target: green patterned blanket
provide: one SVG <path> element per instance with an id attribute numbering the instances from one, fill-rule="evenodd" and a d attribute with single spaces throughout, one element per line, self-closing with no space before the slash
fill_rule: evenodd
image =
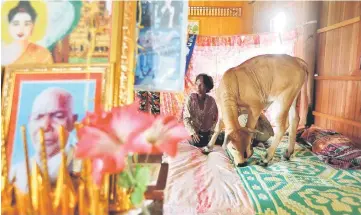
<path id="1" fill-rule="evenodd" d="M 287 146 L 287 137 L 285 137 L 280 144 L 271 164 L 267 168 L 255 164 L 260 158 L 260 156 L 266 154 L 266 149 L 256 148 L 253 156 L 250 160 L 250 166 L 236 169 L 254 206 L 256 214 L 299 215 L 305 214 L 306 215 L 318 214 L 331 215 L 335 214 L 350 215 L 361 214 L 361 171 L 353 170 L 338 170 L 331 167 L 322 162 L 309 150 L 297 144 L 296 145 L 295 152 L 290 161 L 282 161 L 281 157 Z"/>

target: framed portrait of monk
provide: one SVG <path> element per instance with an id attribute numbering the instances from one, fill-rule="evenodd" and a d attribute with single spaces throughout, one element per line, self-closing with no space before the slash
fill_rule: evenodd
<path id="1" fill-rule="evenodd" d="M 7 158 L 9 166 L 9 180 L 15 183 L 15 186 L 22 191 L 26 192 L 28 188 L 26 176 L 26 171 L 24 145 L 21 126 L 25 127 L 29 160 L 31 169 L 36 163 L 40 166 L 41 159 L 40 138 L 40 130 L 44 130 L 44 140 L 48 164 L 48 174 L 51 181 L 55 183 L 61 161 L 59 130 L 62 125 L 66 133 L 65 138 L 65 152 L 67 155 L 67 168 L 69 172 L 80 172 L 81 165 L 77 165 L 73 154 L 76 141 L 75 122 L 83 120 L 87 112 L 91 112 L 109 109 L 112 105 L 113 89 L 112 84 L 113 68 L 111 64 L 94 64 L 89 67 L 85 65 L 66 65 L 58 64 L 50 67 L 29 66 L 25 67 L 8 67 L 5 72 L 4 83 L 2 94 L 3 123 L 6 142 Z"/>

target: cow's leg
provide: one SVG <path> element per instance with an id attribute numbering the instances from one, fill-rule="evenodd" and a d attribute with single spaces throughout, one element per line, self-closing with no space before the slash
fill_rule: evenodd
<path id="1" fill-rule="evenodd" d="M 222 147 L 225 151 L 227 149 L 227 145 L 229 141 L 229 136 L 225 134 L 224 136 L 224 140 L 222 146 Z"/>
<path id="2" fill-rule="evenodd" d="M 269 161 L 273 158 L 275 151 L 277 148 L 280 142 L 281 141 L 286 130 L 286 122 L 288 114 L 292 101 L 292 99 L 289 103 L 285 103 L 284 99 L 290 96 L 288 95 L 283 95 L 279 97 L 282 98 L 275 101 L 280 105 L 280 107 L 279 111 L 276 117 L 276 120 L 275 125 L 276 123 L 275 131 L 275 135 L 271 145 L 266 154 L 265 158 L 261 161 L 261 165 L 267 165 Z"/>
<path id="3" fill-rule="evenodd" d="M 290 128 L 289 129 L 289 137 L 288 144 L 289 142 L 288 149 L 285 153 L 284 156 L 288 160 L 293 153 L 295 144 L 297 128 L 300 120 L 299 114 L 296 106 L 297 98 L 293 101 L 293 102 L 289 111 L 288 117 L 289 121 Z"/>
<path id="4" fill-rule="evenodd" d="M 223 117 L 223 121 L 226 129 L 225 134 L 225 140 L 229 140 L 231 143 L 227 144 L 227 148 L 232 156 L 234 161 L 235 165 L 239 166 L 243 166 L 247 163 L 246 162 L 244 155 L 246 147 L 246 146 L 242 141 L 242 136 L 240 132 L 241 128 L 238 121 L 238 107 L 235 99 L 233 98 L 223 98 L 224 100 L 222 102 L 221 109 Z"/>
<path id="5" fill-rule="evenodd" d="M 215 129 L 210 141 L 209 141 L 208 145 L 202 148 L 202 153 L 204 154 L 208 154 L 212 151 L 217 139 L 217 138 L 219 135 L 223 126 L 223 121 L 221 117 L 220 116 L 216 124 Z"/>
<path id="6" fill-rule="evenodd" d="M 246 126 L 248 128 L 255 129 L 259 117 L 261 113 L 261 109 L 259 108 L 249 108 L 248 111 L 248 118 Z M 248 133 L 245 137 L 246 148 L 246 155 L 245 155 L 247 159 L 251 157 L 253 153 L 252 144 L 251 142 L 253 134 Z"/>
<path id="7" fill-rule="evenodd" d="M 222 118 L 219 118 L 215 127 L 215 129 L 210 141 L 208 144 L 209 149 L 210 148 L 213 148 L 214 144 L 215 145 L 217 138 L 221 132 L 221 131 L 224 126 Z"/>

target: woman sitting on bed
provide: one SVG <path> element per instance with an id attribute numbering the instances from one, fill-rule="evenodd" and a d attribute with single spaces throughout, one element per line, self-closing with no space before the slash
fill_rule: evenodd
<path id="1" fill-rule="evenodd" d="M 212 77 L 205 74 L 199 74 L 196 78 L 197 93 L 193 93 L 186 99 L 185 106 L 183 112 L 183 118 L 184 124 L 186 128 L 190 134 L 192 138 L 190 144 L 198 147 L 202 147 L 207 146 L 215 127 L 217 120 L 218 112 L 216 103 L 213 97 L 206 94 L 212 90 L 214 86 Z M 256 134 L 255 140 L 253 146 L 255 146 L 260 142 L 266 142 L 270 137 L 274 135 L 273 129 L 270 123 L 267 119 L 265 115 L 262 113 L 259 118 L 256 128 L 264 134 Z M 239 116 L 238 120 L 241 126 L 245 128 L 248 116 L 246 112 L 245 112 Z M 222 145 L 224 136 L 224 131 L 218 137 L 216 143 L 218 145 Z"/>
<path id="2" fill-rule="evenodd" d="M 185 105 L 183 112 L 183 120 L 185 126 L 192 138 L 189 144 L 199 147 L 207 146 L 210 136 L 214 129 L 217 119 L 218 110 L 214 98 L 206 94 L 212 90 L 214 86 L 212 77 L 205 74 L 199 74 L 196 78 L 197 93 L 191 93 L 186 100 Z"/>

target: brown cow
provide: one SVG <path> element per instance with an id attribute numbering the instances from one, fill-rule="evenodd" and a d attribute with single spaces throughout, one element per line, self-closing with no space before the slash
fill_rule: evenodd
<path id="1" fill-rule="evenodd" d="M 250 59 L 238 66 L 230 69 L 224 74 L 216 91 L 216 102 L 220 113 L 216 126 L 215 131 L 208 145 L 202 149 L 204 153 L 209 153 L 212 149 L 219 134 L 222 128 L 225 127 L 225 137 L 224 144 L 232 155 L 234 162 L 237 166 L 244 166 L 253 153 L 251 146 L 251 134 L 256 132 L 255 127 L 262 110 L 266 109 L 272 104 L 277 105 L 275 135 L 270 148 L 268 150 L 266 156 L 261 162 L 263 165 L 267 165 L 272 158 L 289 124 L 290 127 L 289 134 L 289 143 L 288 150 L 284 153 L 287 159 L 291 156 L 294 150 L 296 131 L 300 118 L 296 106 L 297 97 L 299 94 L 304 83 L 307 84 L 307 65 L 302 59 L 286 55 L 262 55 Z M 246 128 L 242 128 L 238 122 L 239 108 L 246 108 L 248 113 L 248 119 Z M 230 140 L 231 144 L 227 144 Z"/>

